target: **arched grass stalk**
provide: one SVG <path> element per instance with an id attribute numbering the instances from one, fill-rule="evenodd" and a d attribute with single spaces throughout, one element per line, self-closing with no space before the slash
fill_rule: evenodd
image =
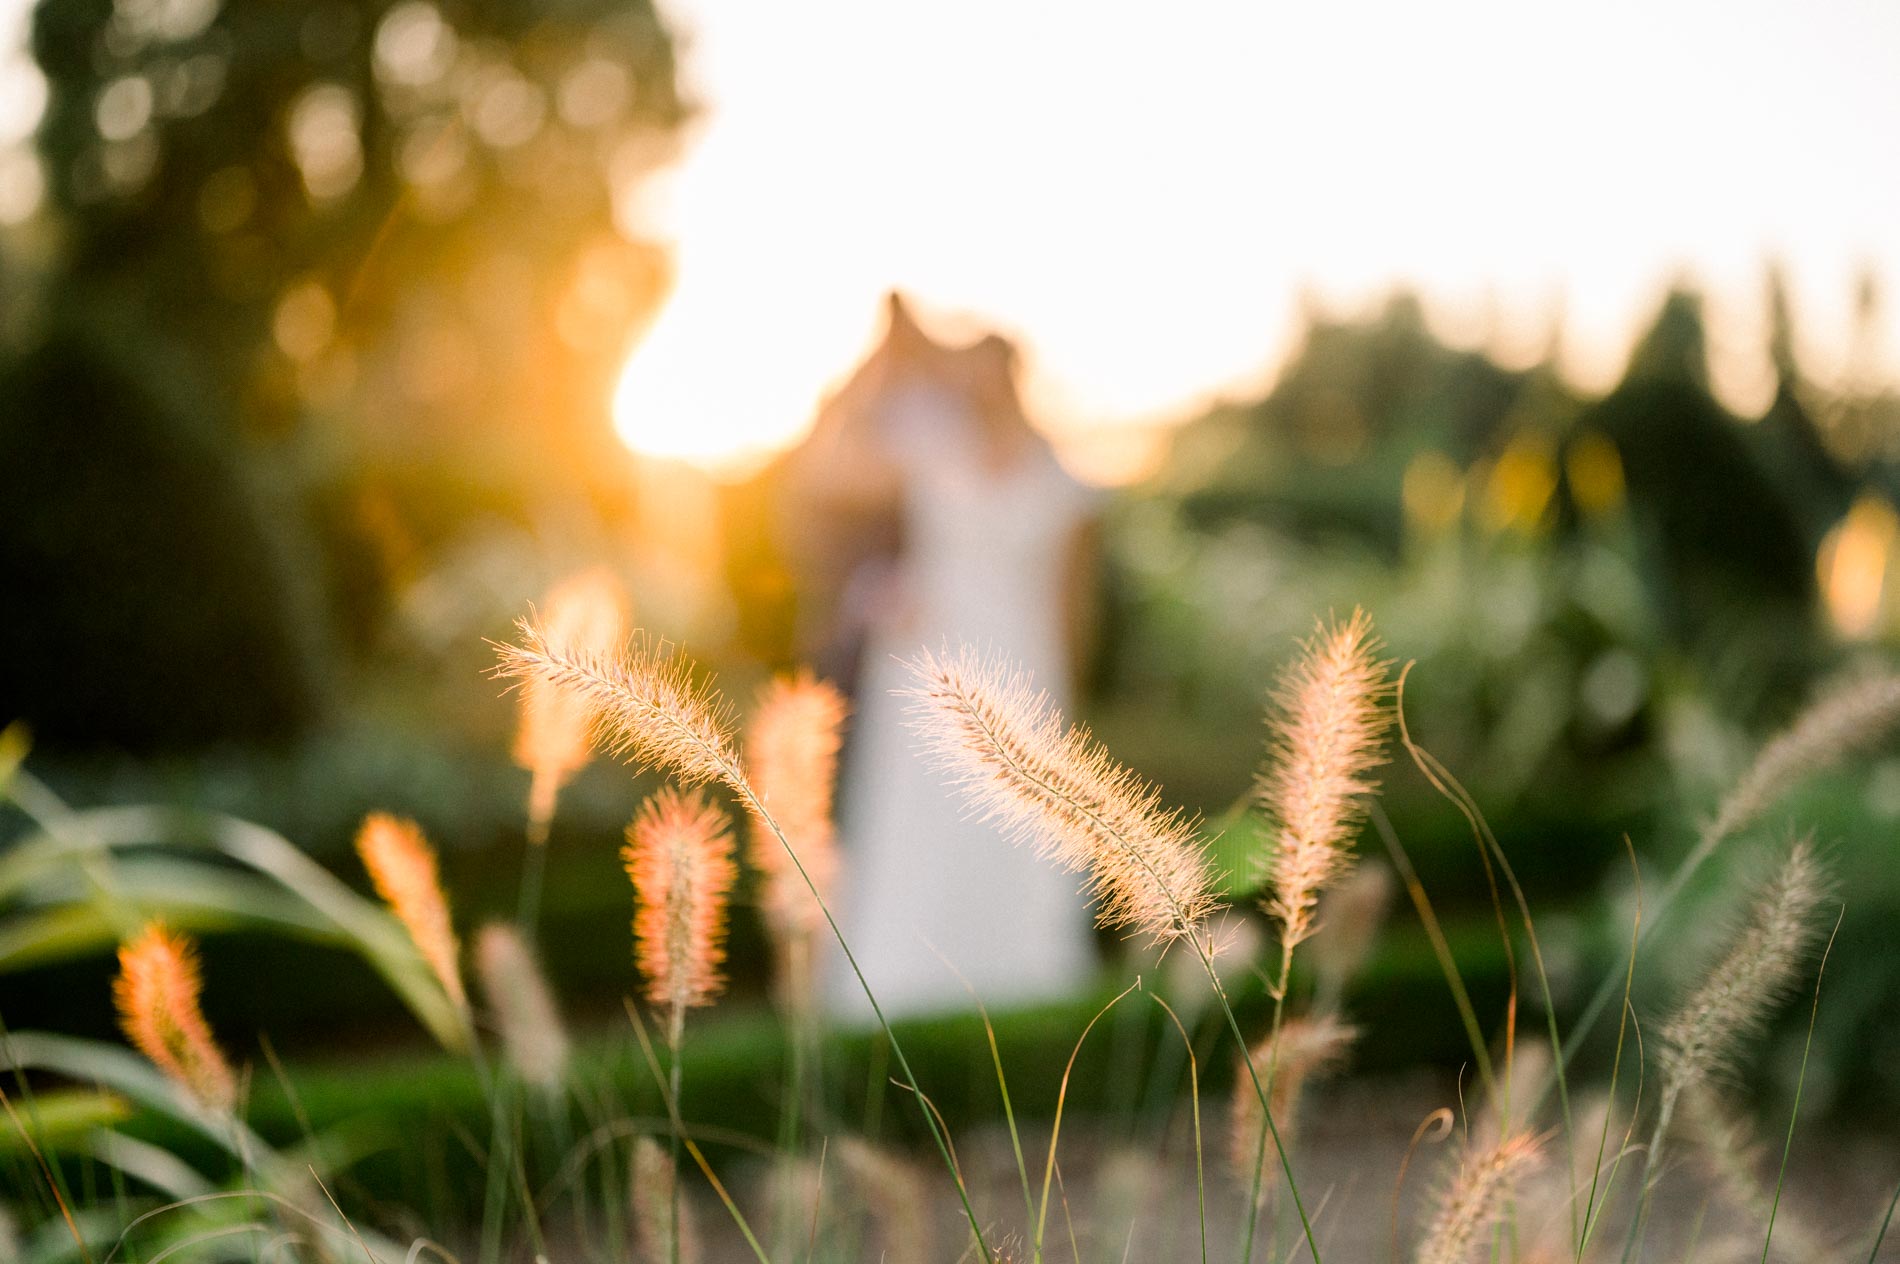
<path id="1" fill-rule="evenodd" d="M 1554 1057 L 1552 1078 L 1559 1096 L 1568 1189 L 1573 1196 L 1565 1202 L 1572 1215 L 1571 1234 L 1578 1233 L 1574 1195 L 1576 1184 L 1571 1141 L 1573 1122 L 1567 1076 L 1565 1050 L 1557 1021 L 1557 1007 L 1530 903 L 1505 852 L 1473 797 L 1438 759 L 1413 740 L 1404 710 L 1403 691 L 1410 663 L 1398 682 L 1398 698 L 1395 708 L 1401 742 L 1411 759 L 1435 790 L 1452 803 L 1466 821 L 1479 850 L 1507 962 L 1510 979 L 1514 1019 L 1517 988 L 1517 957 L 1493 871 L 1493 860 L 1510 889 L 1521 919 L 1542 995 L 1548 1037 Z M 1530 1095 L 1533 1100 L 1522 1104 L 1526 1119 L 1535 1110 L 1542 1091 Z M 1515 1035 L 1514 1029 L 1507 1034 L 1507 1041 Z"/>
<path id="2" fill-rule="evenodd" d="M 730 717 L 720 700 L 695 685 L 685 664 L 665 647 L 636 642 L 623 656 L 609 656 L 594 652 L 564 652 L 550 645 L 534 623 L 522 621 L 520 645 L 497 645 L 499 677 L 518 680 L 541 679 L 584 694 L 594 702 L 595 740 L 639 766 L 662 767 L 689 784 L 716 781 L 725 784 L 778 841 L 816 903 L 871 1008 L 906 1085 L 916 1097 L 928 1131 L 954 1181 L 971 1232 L 985 1264 L 995 1262 L 946 1136 L 918 1083 L 908 1059 L 818 885 L 769 808 L 751 784 L 732 739 Z"/>
<path id="3" fill-rule="evenodd" d="M 1191 823 L 1160 807 L 1160 792 L 1112 760 L 1084 728 L 1065 726 L 1059 713 L 1020 671 L 965 648 L 953 656 L 923 655 L 911 665 L 916 677 L 914 722 L 937 760 L 973 807 L 1019 842 L 1026 842 L 1067 868 L 1086 872 L 1098 902 L 1098 925 L 1132 927 L 1160 941 L 1183 941 L 1197 954 L 1239 1050 L 1247 1044 L 1200 932 L 1215 902 L 1204 850 Z M 1283 1168 L 1308 1246 L 1318 1264 L 1321 1255 L 1261 1079 L 1250 1060 L 1242 1059 Z"/>
<path id="4" fill-rule="evenodd" d="M 1816 972 L 1813 1001 L 1791 1108 L 1789 1122 L 1769 1212 L 1761 1259 L 1763 1264 L 1767 1263 L 1782 1194 L 1806 1077 L 1825 970 L 1845 911 L 1843 907 L 1830 933 Z"/>
<path id="5" fill-rule="evenodd" d="M 1041 1263 L 1047 1215 L 1051 1194 L 1051 1184 L 1056 1171 L 1056 1156 L 1068 1090 L 1076 1059 L 1095 1025 L 1133 991 L 1141 986 L 1138 979 L 1117 994 L 1092 1017 L 1073 1046 L 1060 1083 L 1050 1135 L 1042 1183 L 1040 1202 L 1035 1215 L 1032 1248 L 1032 1260 Z"/>
<path id="6" fill-rule="evenodd" d="M 1201 1260 L 1206 1264 L 1208 1253 L 1205 1170 L 1198 1076 L 1198 1061 L 1195 1056 L 1192 1041 L 1185 1027 L 1171 1006 L 1158 994 L 1150 993 L 1151 997 L 1163 1010 L 1179 1035 L 1186 1053 L 1190 1078 L 1190 1097 L 1192 1116 L 1197 1198 L 1197 1211 Z"/>
<path id="7" fill-rule="evenodd" d="M 1621 1009 L 1607 1092 L 1609 1103 L 1614 1104 L 1622 1064 L 1626 1038 L 1631 1028 L 1631 1002 L 1637 953 L 1642 928 L 1643 910 L 1641 874 L 1633 846 L 1626 834 L 1623 840 L 1634 883 L 1635 907 L 1632 920 Z M 1609 1202 L 1608 1185 L 1600 1180 L 1614 1111 L 1606 1104 L 1603 1122 L 1591 1168 L 1591 1184 L 1586 1196 L 1581 1227 L 1576 1241 L 1576 1258 L 1581 1261 L 1593 1236 L 1599 1215 Z M 1641 1101 L 1642 1059 L 1639 1047 L 1637 1102 Z M 1559 1051 L 1555 1064 L 1556 1074 L 1563 1074 L 1562 1055 Z M 1604 1202 L 1600 1206 L 1597 1198 L 1600 1186 L 1604 1191 Z"/>
<path id="8" fill-rule="evenodd" d="M 1011 1143 L 1013 1158 L 1025 1204 L 1026 1223 L 1034 1223 L 1036 1216 L 1029 1176 L 1005 1070 L 1001 1058 L 994 1027 L 986 1007 L 974 988 L 957 967 L 931 945 L 931 951 L 964 989 L 978 1015 L 984 1029 L 992 1066 L 997 1080 L 1002 1108 Z"/>

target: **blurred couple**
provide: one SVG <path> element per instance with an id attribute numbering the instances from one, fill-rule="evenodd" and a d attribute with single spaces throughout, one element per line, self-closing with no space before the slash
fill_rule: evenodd
<path id="1" fill-rule="evenodd" d="M 845 757 L 839 817 L 843 873 L 836 903 L 843 931 L 886 1012 L 910 1014 L 968 1008 L 967 986 L 988 1006 L 1068 997 L 1088 982 L 1096 960 L 1080 879 L 1011 844 L 985 822 L 965 819 L 905 723 L 907 664 L 919 651 L 967 644 L 1009 656 L 1067 713 L 1090 612 L 1096 497 L 1062 468 L 1047 441 L 1027 420 L 1017 388 L 1017 349 L 994 333 L 962 346 L 934 340 L 893 293 L 883 340 L 827 404 L 786 470 L 789 539 L 812 595 L 800 634 L 811 659 L 852 694 L 855 713 Z M 826 982 L 827 1004 L 840 1017 L 867 1017 L 870 1009 L 844 962 L 835 955 Z"/>

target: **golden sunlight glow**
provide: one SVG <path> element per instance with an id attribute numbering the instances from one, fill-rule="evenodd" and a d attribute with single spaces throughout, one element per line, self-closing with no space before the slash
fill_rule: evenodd
<path id="1" fill-rule="evenodd" d="M 1842 634 L 1853 639 L 1866 639 L 1878 629 L 1883 609 L 1888 567 L 1900 528 L 1900 517 L 1885 499 L 1869 493 L 1858 498 L 1845 517 L 1825 538 L 1817 556 L 1817 577 L 1831 617 Z"/>
<path id="2" fill-rule="evenodd" d="M 1071 457 L 1111 424 L 1178 419 L 1218 393 L 1259 389 L 1295 330 L 1301 293 L 1336 311 L 1364 308 L 1401 283 L 1421 289 L 1440 335 L 1526 363 L 1540 353 L 1560 312 L 1563 366 L 1587 388 L 1607 387 L 1664 286 L 1685 268 L 1709 292 L 1714 382 L 1734 407 L 1761 404 L 1763 266 L 1771 253 L 1787 264 L 1812 377 L 1832 380 L 1847 362 L 1855 269 L 1870 263 L 1900 277 L 1900 171 L 1866 141 L 1900 127 L 1900 8 L 1847 0 L 1612 0 L 1584 7 L 1469 0 L 1420 7 L 1370 0 L 1296 6 L 1184 0 L 1141 21 L 1112 20 L 1081 0 L 980 0 L 936 9 L 854 0 L 773 6 L 661 0 L 684 38 L 686 88 L 705 108 L 661 207 L 638 185 L 639 225 L 676 246 L 676 292 L 619 383 L 616 425 L 631 448 L 738 473 L 797 438 L 822 392 L 866 347 L 884 291 L 901 287 L 938 312 L 969 311 L 1023 340 L 1029 405 Z M 1772 153 L 1802 152 L 1802 179 L 1773 178 Z M 1883 372 L 1894 365 L 1895 328 L 1882 338 Z"/>
<path id="3" fill-rule="evenodd" d="M 775 356 L 771 344 L 745 354 L 741 365 L 739 349 L 695 327 L 690 309 L 669 304 L 628 358 L 617 385 L 613 405 L 615 430 L 629 448 L 644 456 L 685 461 L 715 473 L 735 477 L 748 473 L 794 436 L 808 405 L 785 380 L 800 367 Z"/>

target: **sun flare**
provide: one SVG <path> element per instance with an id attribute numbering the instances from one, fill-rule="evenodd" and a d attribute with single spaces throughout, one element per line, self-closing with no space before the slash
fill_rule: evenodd
<path id="1" fill-rule="evenodd" d="M 691 311 L 669 303 L 648 335 L 632 348 L 618 380 L 611 408 L 616 434 L 637 455 L 682 461 L 722 477 L 739 477 L 757 468 L 800 433 L 809 419 L 809 408 L 802 415 L 786 405 L 803 394 L 801 366 L 766 351 L 747 353 L 742 367 L 717 331 L 698 328 Z"/>

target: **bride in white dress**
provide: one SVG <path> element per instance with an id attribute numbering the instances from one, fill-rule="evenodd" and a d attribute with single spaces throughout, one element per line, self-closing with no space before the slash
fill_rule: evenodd
<path id="1" fill-rule="evenodd" d="M 1009 656 L 1067 712 L 1094 499 L 1057 461 L 1045 440 L 1026 422 L 1015 390 L 1013 347 L 994 336 L 962 349 L 932 343 L 893 296 L 890 335 L 833 406 L 806 453 L 833 494 L 895 502 L 901 545 L 868 594 L 858 593 L 863 623 L 853 726 L 841 790 L 840 831 L 842 870 L 836 903 L 842 930 L 887 1016 L 968 1008 L 970 988 L 985 1004 L 998 1007 L 1070 996 L 1087 982 L 1096 962 L 1088 912 L 1076 877 L 1007 842 L 991 825 L 970 819 L 920 753 L 900 692 L 912 684 L 906 665 L 920 650 L 969 644 Z M 827 1004 L 839 1017 L 868 1017 L 869 1007 L 841 955 L 833 953 L 826 981 Z"/>

